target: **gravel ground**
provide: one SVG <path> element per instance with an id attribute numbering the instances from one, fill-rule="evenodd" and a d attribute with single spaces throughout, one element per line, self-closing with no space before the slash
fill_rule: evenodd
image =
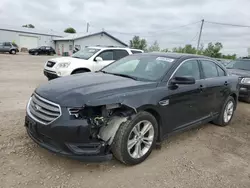
<path id="1" fill-rule="evenodd" d="M 155 150 L 146 161 L 139 165 L 131 167 L 124 166 L 115 160 L 103 163 L 93 163 L 89 164 L 64 158 L 53 154 L 37 146 L 27 135 L 24 128 L 25 107 L 28 99 L 34 89 L 40 84 L 47 81 L 42 72 L 44 62 L 51 57 L 41 56 L 31 56 L 23 54 L 14 55 L 4 54 L 0 54 L 0 168 L 0 187 L 6 188 L 15 187 L 26 187 L 30 188 L 49 187 L 69 187 L 73 188 L 80 187 L 89 187 L 93 188 L 106 186 L 110 188 L 117 187 L 123 188 L 128 187 L 162 187 L 176 188 L 183 187 L 187 188 L 224 187 L 250 187 L 250 105 L 245 103 L 239 103 L 238 107 L 231 125 L 223 128 L 208 124 L 196 129 L 175 135 L 164 142 L 161 150 Z"/>

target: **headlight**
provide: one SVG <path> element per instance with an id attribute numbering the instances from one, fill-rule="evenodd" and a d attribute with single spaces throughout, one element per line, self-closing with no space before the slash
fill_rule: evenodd
<path id="1" fill-rule="evenodd" d="M 250 84 L 250 78 L 243 78 L 241 81 L 241 83 L 245 83 Z"/>
<path id="2" fill-rule="evenodd" d="M 65 68 L 69 67 L 70 63 L 71 62 L 66 62 L 62 63 L 59 63 L 57 66 L 57 68 Z"/>

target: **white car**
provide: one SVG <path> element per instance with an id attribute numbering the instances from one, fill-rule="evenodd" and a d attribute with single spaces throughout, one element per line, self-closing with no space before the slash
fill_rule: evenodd
<path id="1" fill-rule="evenodd" d="M 116 60 L 117 60 L 131 54 L 139 53 L 143 53 L 143 51 L 142 50 L 126 48 L 108 47 L 87 47 L 77 52 L 71 56 L 69 57 L 60 57 L 51 59 L 46 62 L 44 66 L 44 74 L 48 79 L 49 80 L 56 78 L 73 74 L 82 73 L 86 72 L 97 71 Z"/>

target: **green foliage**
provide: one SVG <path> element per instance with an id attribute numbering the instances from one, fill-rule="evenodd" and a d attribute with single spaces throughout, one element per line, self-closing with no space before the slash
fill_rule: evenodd
<path id="1" fill-rule="evenodd" d="M 214 45 L 211 41 L 205 48 L 203 44 L 200 45 L 199 50 L 198 50 L 190 44 L 188 44 L 183 47 L 176 47 L 171 50 L 171 52 L 180 53 L 196 54 L 203 55 L 215 58 L 234 59 L 238 58 L 237 57 L 236 54 L 229 54 L 225 55 L 221 53 L 221 51 L 223 48 L 223 47 L 222 43 L 218 42 L 217 41 Z M 142 50 L 151 52 L 153 51 L 170 52 L 169 49 L 161 49 L 157 41 L 154 42 L 148 49 L 149 50 L 146 49 L 147 45 L 147 41 L 144 39 L 140 39 L 140 37 L 138 36 L 134 36 L 132 40 L 130 40 L 130 47 L 138 49 L 142 49 Z"/>
<path id="2" fill-rule="evenodd" d="M 74 28 L 70 27 L 68 28 L 67 28 L 63 31 L 66 33 L 76 33 L 76 30 Z"/>
<path id="3" fill-rule="evenodd" d="M 132 40 L 130 40 L 130 48 L 145 50 L 146 50 L 147 46 L 147 41 L 144 39 L 140 39 L 140 37 L 138 36 L 134 36 Z"/>
<path id="4" fill-rule="evenodd" d="M 203 55 L 216 58 L 220 58 L 222 57 L 222 53 L 221 55 L 220 51 L 223 47 L 223 45 L 219 42 L 218 42 L 214 44 L 211 42 L 210 42 L 207 47 L 203 52 Z"/>
<path id="5" fill-rule="evenodd" d="M 35 28 L 35 26 L 31 24 L 25 24 L 27 25 L 23 25 L 22 27 L 31 28 Z"/>
<path id="6" fill-rule="evenodd" d="M 168 48 L 166 48 L 164 49 L 159 50 L 162 52 L 170 52 Z"/>
<path id="7" fill-rule="evenodd" d="M 149 52 L 155 52 L 153 51 L 157 52 L 161 51 L 161 50 L 157 41 L 156 41 L 152 44 L 154 45 L 151 45 L 148 49 Z"/>
<path id="8" fill-rule="evenodd" d="M 231 55 L 229 54 L 227 55 L 222 55 L 222 58 L 225 59 L 230 59 L 235 60 L 237 56 L 236 54 Z"/>
<path id="9" fill-rule="evenodd" d="M 188 45 L 184 45 L 186 46 L 182 48 L 182 47 L 175 48 L 174 47 L 172 51 L 176 53 L 185 53 L 192 54 L 196 54 L 197 50 L 196 52 L 196 48 L 189 44 L 186 44 Z"/>

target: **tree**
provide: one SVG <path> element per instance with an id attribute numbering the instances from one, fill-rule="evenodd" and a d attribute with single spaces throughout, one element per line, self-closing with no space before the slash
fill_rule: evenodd
<path id="1" fill-rule="evenodd" d="M 203 53 L 204 48 L 204 44 L 201 44 L 198 51 L 197 52 L 198 55 L 202 55 Z"/>
<path id="2" fill-rule="evenodd" d="M 74 28 L 70 27 L 68 28 L 67 28 L 63 31 L 66 33 L 76 33 L 76 30 Z"/>
<path id="3" fill-rule="evenodd" d="M 187 44 L 186 46 L 185 44 L 184 50 L 183 48 L 184 53 L 192 54 L 196 54 L 197 51 L 195 47 L 194 48 L 191 44 Z"/>
<path id="4" fill-rule="evenodd" d="M 148 50 L 149 52 L 160 51 L 161 51 L 161 50 L 157 41 L 156 40 L 153 44 L 153 45 L 150 46 Z"/>
<path id="5" fill-rule="evenodd" d="M 169 52 L 169 49 L 167 48 L 163 49 L 161 49 L 161 52 Z"/>
<path id="6" fill-rule="evenodd" d="M 176 53 L 185 53 L 192 54 L 196 54 L 197 51 L 196 48 L 189 44 L 186 44 L 188 45 L 184 45 L 186 46 L 182 48 L 182 47 L 175 48 L 174 47 L 172 51 Z"/>
<path id="7" fill-rule="evenodd" d="M 27 25 L 23 25 L 22 27 L 31 28 L 35 28 L 35 26 L 31 24 L 25 24 Z"/>
<path id="8" fill-rule="evenodd" d="M 140 39 L 140 37 L 138 36 L 134 36 L 132 40 L 130 40 L 130 48 L 140 49 L 145 51 L 147 47 L 147 41 L 144 39 Z"/>
<path id="9" fill-rule="evenodd" d="M 223 47 L 223 46 L 220 42 L 216 42 L 214 45 L 212 42 L 210 42 L 205 50 L 204 49 L 203 55 L 210 56 L 208 57 L 220 58 L 222 57 L 222 53 L 221 55 L 220 51 Z"/>
<path id="10" fill-rule="evenodd" d="M 235 60 L 237 56 L 236 54 L 231 55 L 229 54 L 227 55 L 222 55 L 222 58 L 226 59 L 230 59 Z"/>

